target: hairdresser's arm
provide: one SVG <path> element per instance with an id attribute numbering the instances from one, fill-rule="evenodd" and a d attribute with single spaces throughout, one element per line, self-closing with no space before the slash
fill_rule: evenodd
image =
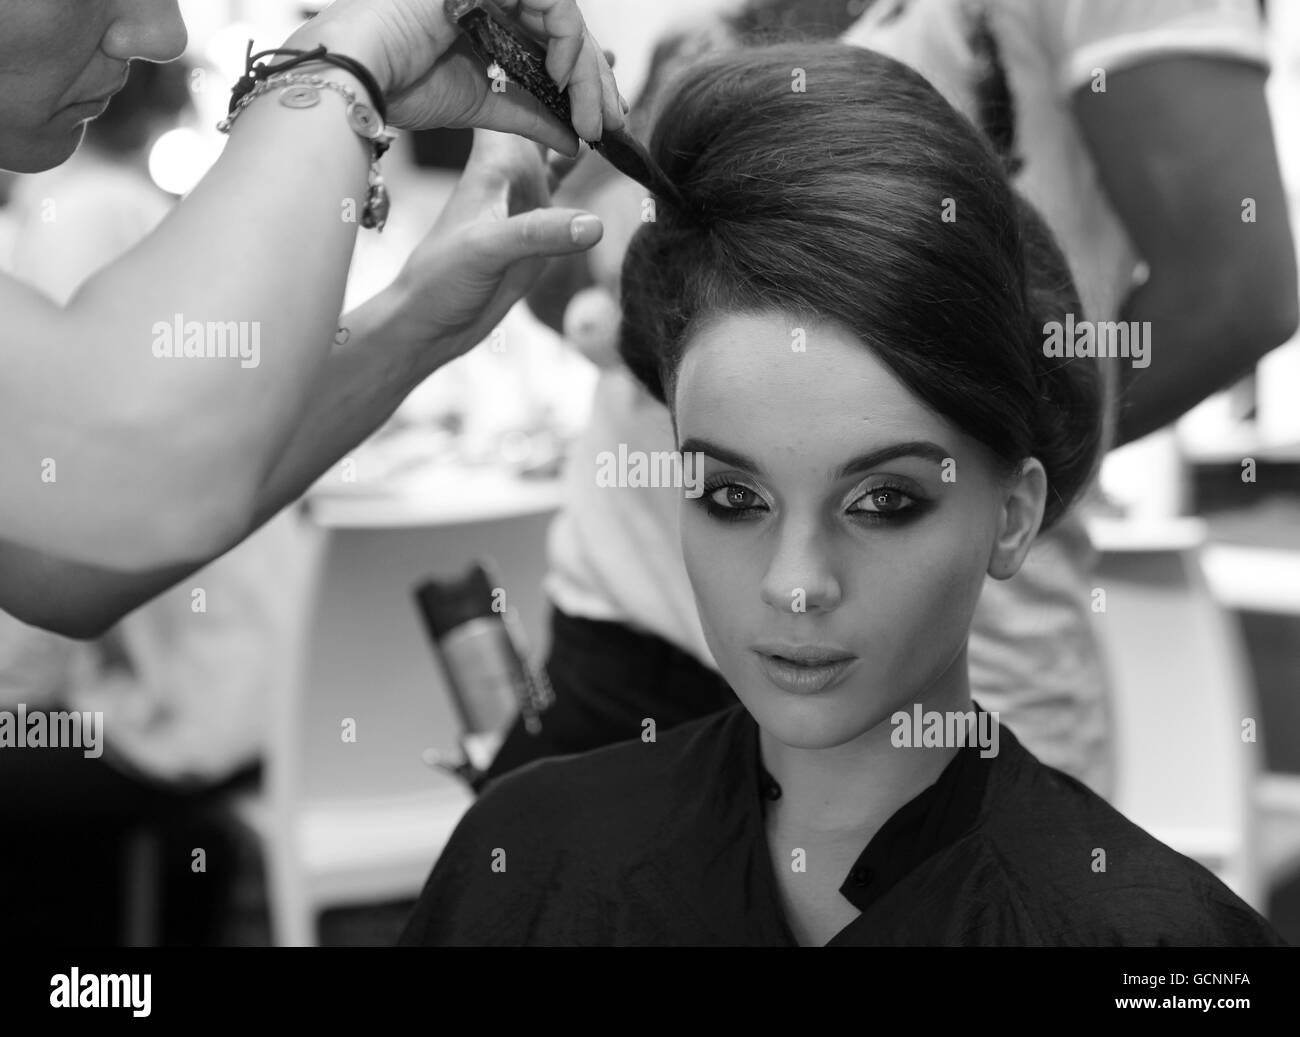
<path id="1" fill-rule="evenodd" d="M 117 572 L 15 544 L 0 542 L 0 606 L 25 622 L 73 637 L 95 637 L 126 614 L 228 550 L 299 496 L 349 450 L 385 422 L 408 393 L 437 368 L 483 340 L 534 281 L 545 258 L 587 249 L 601 232 L 598 224 L 575 241 L 571 228 L 578 210 L 545 208 L 551 183 L 534 147 L 515 137 L 479 132 L 467 171 L 435 226 L 390 288 L 342 319 L 352 335 L 330 351 L 288 445 L 257 490 L 251 518 L 209 553 L 143 573 Z"/>
<path id="2" fill-rule="evenodd" d="M 335 331 L 357 225 L 343 220 L 344 202 L 365 192 L 369 151 L 343 118 L 342 101 L 331 94 L 314 108 L 290 110 L 265 97 L 244 112 L 214 170 L 144 243 L 85 284 L 64 308 L 6 278 L 0 286 L 0 538 L 94 566 L 138 572 L 211 556 L 243 535 L 312 395 L 333 380 L 323 372 Z M 578 139 L 519 90 L 495 93 L 437 4 L 425 0 L 342 1 L 289 42 L 304 47 L 320 42 L 367 62 L 392 100 L 398 125 L 480 125 L 526 134 L 571 154 Z M 568 80 L 576 127 L 588 138 L 622 122 L 617 89 L 572 0 L 525 0 L 552 41 L 550 72 Z M 160 359 L 154 355 L 180 314 L 180 322 L 247 323 L 261 330 L 257 367 L 219 359 Z M 357 84 L 336 68 L 328 76 Z"/>
<path id="3" fill-rule="evenodd" d="M 255 514 L 251 522 L 190 559 L 151 570 L 132 572 L 108 569 L 11 542 L 0 542 L 0 607 L 25 623 L 75 638 L 96 638 L 123 617 L 228 550 L 295 499 L 350 448 L 384 423 L 406 393 L 417 384 L 412 378 L 418 362 L 407 349 L 395 348 L 388 341 L 383 310 L 395 309 L 387 292 L 343 319 L 353 332 L 348 342 L 333 349 L 321 369 L 308 412 L 288 449 L 298 463 L 283 463 L 257 493 Z M 315 444 L 307 443 L 300 433 L 309 428 L 321 436 Z M 321 410 L 333 406 L 332 420 L 324 420 Z"/>
<path id="4" fill-rule="evenodd" d="M 1191 56 L 1166 58 L 1111 74 L 1104 94 L 1082 89 L 1074 96 L 1074 110 L 1112 204 L 1150 270 L 1150 278 L 1127 299 L 1120 319 L 1152 322 L 1150 366 L 1139 370 L 1120 360 L 1123 397 L 1117 441 L 1126 442 L 1161 428 L 1250 371 L 1260 358 L 1290 337 L 1297 325 L 1297 267 L 1265 95 L 1265 70 L 1243 62 Z"/>

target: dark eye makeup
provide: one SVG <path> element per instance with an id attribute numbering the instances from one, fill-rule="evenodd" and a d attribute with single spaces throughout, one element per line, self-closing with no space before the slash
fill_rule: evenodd
<path id="1" fill-rule="evenodd" d="M 845 511 L 845 515 L 856 522 L 868 525 L 902 525 L 921 517 L 932 504 L 908 481 L 882 475 L 871 480 Z M 705 480 L 703 495 L 696 499 L 711 518 L 724 522 L 754 521 L 771 510 L 759 491 L 743 482 L 735 473 L 721 473 Z"/>
<path id="2" fill-rule="evenodd" d="M 711 517 L 719 521 L 732 522 L 750 520 L 770 510 L 760 494 L 752 488 L 737 481 L 737 477 L 731 473 L 712 477 L 704 482 L 704 494 L 697 499 Z"/>

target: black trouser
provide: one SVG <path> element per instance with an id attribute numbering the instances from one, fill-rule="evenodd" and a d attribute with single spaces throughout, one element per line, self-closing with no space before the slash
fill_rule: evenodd
<path id="1" fill-rule="evenodd" d="M 162 896 L 159 941 L 165 945 L 206 945 L 217 941 L 228 912 L 238 856 L 231 835 L 207 810 L 228 792 L 256 784 L 260 768 L 247 768 L 221 784 L 193 791 L 142 782 L 126 776 L 100 758 L 86 758 L 81 748 L 26 748 L 0 747 L 0 946 L 117 946 L 124 933 L 125 880 L 124 853 L 127 837 L 142 827 L 159 836 Z M 194 849 L 204 849 L 204 871 L 193 871 Z"/>
<path id="2" fill-rule="evenodd" d="M 635 630 L 623 624 L 575 618 L 553 608 L 551 621 L 552 639 L 546 669 L 556 700 L 541 717 L 543 730 L 531 736 L 517 719 L 488 771 L 487 781 L 539 758 L 587 751 L 642 735 L 644 719 L 654 719 L 656 733 L 735 705 L 738 698 L 720 675 L 661 638 Z"/>

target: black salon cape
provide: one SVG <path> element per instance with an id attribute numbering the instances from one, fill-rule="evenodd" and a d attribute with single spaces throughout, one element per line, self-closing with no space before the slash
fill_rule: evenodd
<path id="1" fill-rule="evenodd" d="M 757 724 L 739 706 L 663 733 L 656 742 L 629 741 L 590 753 L 536 762 L 493 783 L 460 823 L 430 876 L 400 942 L 406 945 L 792 946 L 766 844 L 763 803 L 781 792 L 761 766 Z M 1284 945 L 1268 923 L 1204 868 L 1152 838 L 1078 781 L 1041 763 L 1002 726 L 997 756 L 985 758 L 975 746 L 960 750 L 938 780 L 903 807 L 877 832 L 849 872 L 840 891 L 862 913 L 831 940 L 830 946 L 1229 946 Z"/>

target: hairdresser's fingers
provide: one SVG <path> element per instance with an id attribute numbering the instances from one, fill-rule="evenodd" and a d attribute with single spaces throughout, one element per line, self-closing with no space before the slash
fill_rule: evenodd
<path id="1" fill-rule="evenodd" d="M 575 0 L 506 0 L 503 6 L 510 11 L 528 28 L 547 41 L 546 69 L 552 80 L 562 89 L 568 86 L 580 61 L 587 33 L 585 21 Z"/>
<path id="2" fill-rule="evenodd" d="M 602 85 L 602 97 L 605 107 L 602 113 L 604 127 L 612 130 L 625 128 L 626 123 L 626 115 L 630 109 L 630 105 L 619 90 L 610 65 L 603 52 L 597 48 Z"/>
<path id="3" fill-rule="evenodd" d="M 575 209 L 540 208 L 473 228 L 475 237 L 471 261 L 479 266 L 481 274 L 497 273 L 524 259 L 553 257 L 585 251 L 598 242 L 604 231 L 603 224 L 595 215 Z"/>
<path id="4" fill-rule="evenodd" d="M 572 127 L 552 113 L 543 102 L 526 90 L 514 86 L 504 91 L 493 89 L 481 63 L 466 38 L 461 37 L 443 57 L 439 71 L 440 79 L 430 81 L 397 100 L 391 113 L 394 125 L 407 128 L 421 128 L 437 126 L 455 128 L 474 127 L 522 136 L 567 154 L 577 154 L 580 142 Z"/>
<path id="5" fill-rule="evenodd" d="M 605 107 L 602 95 L 604 80 L 601 74 L 601 64 L 597 57 L 597 50 L 590 41 L 590 36 L 584 35 L 578 57 L 568 78 L 569 107 L 573 113 L 572 120 L 573 132 L 585 140 L 600 140 L 604 129 L 601 117 Z"/>
<path id="6" fill-rule="evenodd" d="M 581 142 L 571 128 L 565 126 L 551 114 L 542 102 L 520 90 L 504 94 L 490 94 L 491 109 L 476 117 L 469 125 L 524 137 L 550 149 L 576 158 L 581 152 Z"/>
<path id="7" fill-rule="evenodd" d="M 557 188 L 581 159 L 556 153 L 548 153 L 548 149 L 513 135 L 479 129 L 475 131 L 472 150 L 453 199 L 444 212 L 454 207 L 456 213 L 447 217 L 443 226 L 451 226 L 470 221 L 478 214 L 489 210 L 501 218 L 551 204 Z M 570 207 L 582 207 L 582 202 L 570 203 Z"/>
<path id="8" fill-rule="evenodd" d="M 622 113 L 613 79 L 606 80 L 607 66 L 601 49 L 592 38 L 575 0 L 516 0 L 505 5 L 527 27 L 547 40 L 547 73 L 562 90 L 567 90 L 572 110 L 572 127 L 583 140 L 600 140 L 604 127 L 604 113 L 611 111 Z M 611 122 L 611 128 L 621 127 L 621 117 Z"/>
<path id="9" fill-rule="evenodd" d="M 448 233 L 452 228 L 473 222 L 487 211 L 505 217 L 511 213 L 511 202 L 515 203 L 517 211 L 547 204 L 545 148 L 518 136 L 479 128 L 474 131 L 471 153 L 451 198 L 440 215 L 434 233 Z"/>
<path id="10" fill-rule="evenodd" d="M 513 135 L 477 130 L 466 175 L 473 171 L 484 195 L 494 194 L 497 201 L 501 201 L 500 188 L 505 186 L 504 207 L 496 206 L 494 210 L 502 217 L 549 205 L 558 186 L 579 161 L 579 157 L 552 152 L 544 145 L 535 144 Z"/>
<path id="11" fill-rule="evenodd" d="M 554 195 L 559 186 L 577 165 L 582 155 L 570 156 L 559 153 L 554 153 L 547 162 L 547 179 L 548 193 Z"/>
<path id="12" fill-rule="evenodd" d="M 576 90 L 568 91 L 573 99 L 573 127 L 583 140 L 601 140 L 608 130 L 621 130 L 627 122 L 625 115 L 627 108 L 610 67 L 593 36 L 589 32 L 581 56 L 585 58 L 590 57 L 590 64 L 580 64 L 574 74 L 582 73 L 589 68 L 593 68 L 597 84 L 591 92 L 599 108 L 599 125 L 593 125 L 595 136 L 585 135 L 577 121 L 577 109 Z"/>

